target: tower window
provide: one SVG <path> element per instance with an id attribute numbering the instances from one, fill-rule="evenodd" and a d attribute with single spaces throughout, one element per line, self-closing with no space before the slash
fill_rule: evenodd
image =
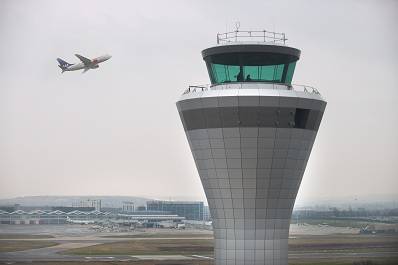
<path id="1" fill-rule="evenodd" d="M 279 54 L 249 53 L 232 53 L 230 54 L 221 54 L 209 56 L 205 59 L 212 84 L 218 84 L 236 82 L 263 82 L 278 83 L 291 84 L 292 79 L 294 72 L 296 63 L 296 59 L 288 56 Z"/>

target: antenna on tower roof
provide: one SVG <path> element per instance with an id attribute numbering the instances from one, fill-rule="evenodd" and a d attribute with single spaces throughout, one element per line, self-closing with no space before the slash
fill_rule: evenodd
<path id="1" fill-rule="evenodd" d="M 236 20 L 235 25 L 236 30 L 234 31 L 238 32 L 240 27 L 240 21 L 237 21 Z"/>

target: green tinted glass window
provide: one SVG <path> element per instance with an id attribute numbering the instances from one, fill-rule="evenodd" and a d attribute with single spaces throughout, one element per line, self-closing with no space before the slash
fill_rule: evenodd
<path id="1" fill-rule="evenodd" d="M 269 66 L 243 66 L 244 72 L 244 77 L 245 77 L 244 81 L 261 81 L 278 82 L 282 82 L 283 71 L 284 69 L 284 65 L 273 65 Z"/>
<path id="2" fill-rule="evenodd" d="M 224 54 L 206 57 L 206 60 L 211 80 L 213 84 L 235 82 L 261 82 L 280 83 L 291 84 L 292 78 L 294 73 L 296 62 L 291 58 L 286 58 L 279 55 L 271 54 L 237 54 Z"/>
<path id="3" fill-rule="evenodd" d="M 240 71 L 240 66 L 231 65 L 211 64 L 212 72 L 214 81 L 217 83 L 234 82 L 236 82 Z"/>
<path id="4" fill-rule="evenodd" d="M 285 66 L 286 65 L 276 65 L 275 64 L 274 69 L 273 81 L 278 82 L 282 82 L 283 73 Z"/>
<path id="5" fill-rule="evenodd" d="M 212 70 L 213 78 L 216 83 L 222 83 L 226 81 L 227 80 L 227 76 L 225 71 L 225 67 L 222 65 L 216 64 L 212 64 L 211 66 Z"/>
<path id="6" fill-rule="evenodd" d="M 284 65 L 271 65 L 269 66 L 260 66 L 261 72 L 261 80 L 275 82 L 281 82 Z"/>
<path id="7" fill-rule="evenodd" d="M 230 81 L 238 81 L 237 79 L 240 71 L 240 67 L 238 66 L 231 65 L 227 65 L 226 68 L 227 68 L 228 76 Z"/>
<path id="8" fill-rule="evenodd" d="M 290 84 L 291 84 L 295 68 L 296 64 L 296 62 L 292 62 L 294 63 L 290 63 L 288 67 L 286 76 L 285 81 L 285 83 Z"/>
<path id="9" fill-rule="evenodd" d="M 212 79 L 214 83 L 242 82 L 265 82 L 282 83 L 291 84 L 292 78 L 294 73 L 296 62 L 288 64 L 273 65 L 261 66 L 242 66 L 243 73 L 240 72 L 241 67 L 237 65 L 210 64 L 211 74 Z"/>
<path id="10" fill-rule="evenodd" d="M 260 79 L 260 68 L 257 66 L 244 66 L 244 73 L 245 81 L 255 81 Z"/>

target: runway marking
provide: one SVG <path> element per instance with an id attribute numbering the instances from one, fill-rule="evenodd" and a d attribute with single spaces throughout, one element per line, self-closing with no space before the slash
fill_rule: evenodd
<path id="1" fill-rule="evenodd" d="M 206 256 L 197 255 L 193 255 L 191 256 L 197 258 L 210 259 L 214 259 L 214 258 Z"/>
<path id="2" fill-rule="evenodd" d="M 141 260 L 191 260 L 194 258 L 190 256 L 178 255 L 133 255 L 135 256 L 130 256 L 132 257 Z"/>

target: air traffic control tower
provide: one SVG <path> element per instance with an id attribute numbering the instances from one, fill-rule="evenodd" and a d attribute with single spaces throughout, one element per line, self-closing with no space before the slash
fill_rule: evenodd
<path id="1" fill-rule="evenodd" d="M 276 265 L 288 265 L 288 238 L 291 215 L 295 200 L 326 105 L 326 103 L 316 89 L 304 86 L 291 85 L 296 63 L 300 57 L 300 50 L 285 45 L 285 34 L 262 31 L 236 31 L 217 35 L 217 45 L 203 50 L 202 55 L 207 67 L 211 82 L 209 86 L 190 86 L 176 103 L 186 134 L 208 201 L 213 222 L 215 241 L 215 265 L 255 265 L 259 264 Z"/>

